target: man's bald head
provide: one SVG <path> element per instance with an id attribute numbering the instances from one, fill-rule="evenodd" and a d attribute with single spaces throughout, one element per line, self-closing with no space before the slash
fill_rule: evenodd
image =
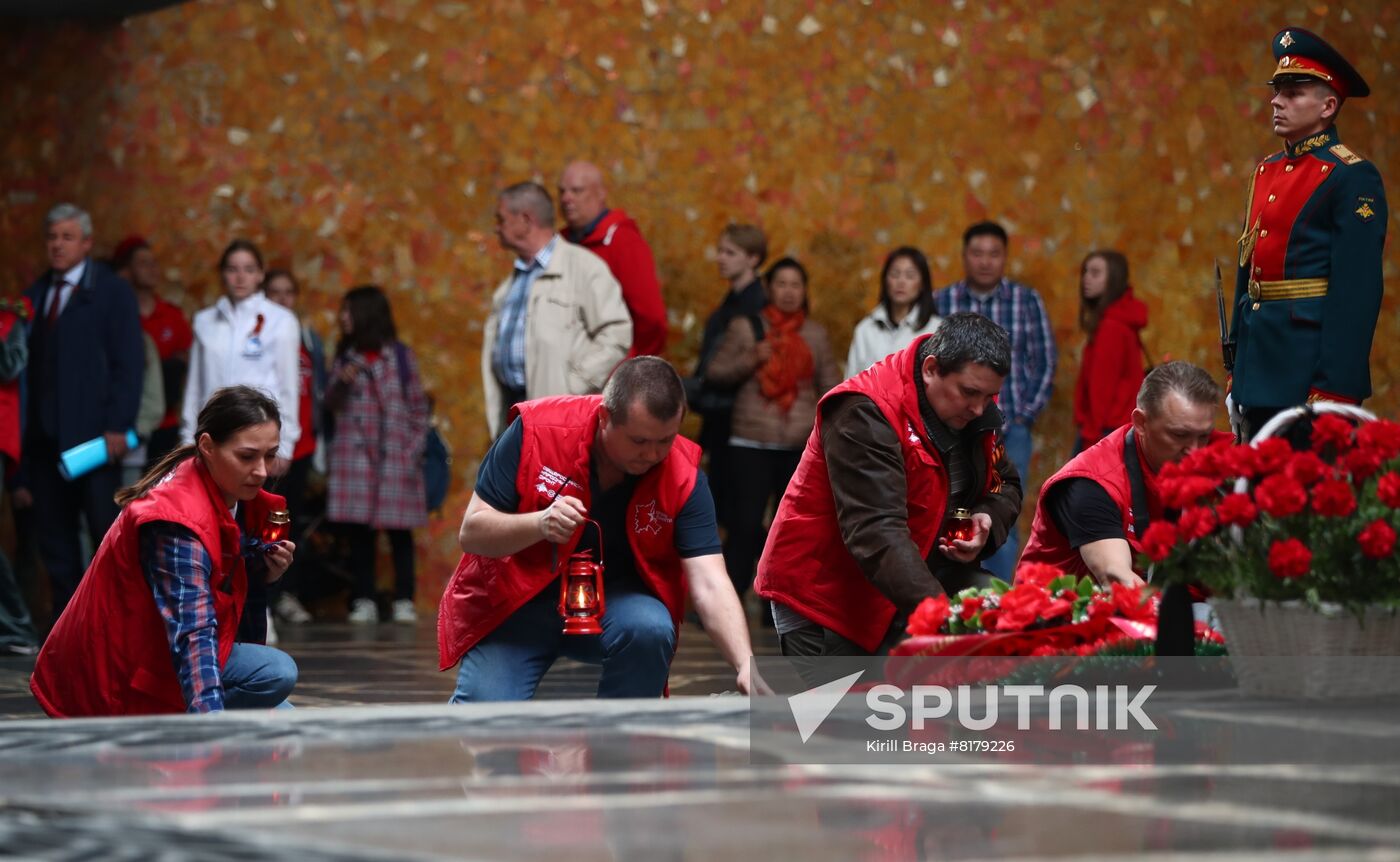
<path id="1" fill-rule="evenodd" d="M 592 163 L 580 160 L 569 163 L 561 174 L 558 187 L 561 215 L 572 230 L 580 230 L 595 221 L 606 210 L 606 193 L 602 171 Z"/>

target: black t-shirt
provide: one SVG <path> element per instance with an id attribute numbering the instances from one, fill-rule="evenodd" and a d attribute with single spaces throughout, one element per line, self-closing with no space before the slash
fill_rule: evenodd
<path id="1" fill-rule="evenodd" d="M 612 488 L 603 491 L 598 484 L 596 465 L 590 465 L 590 492 L 592 503 L 588 514 L 598 523 L 599 531 L 585 526 L 578 550 L 597 550 L 597 533 L 602 531 L 605 590 L 648 591 L 638 576 L 626 529 L 626 511 L 639 477 L 629 476 Z M 500 512 L 515 513 L 520 503 L 516 482 L 523 442 L 523 424 L 518 416 L 491 447 L 480 465 L 475 491 L 484 501 Z M 718 535 L 713 502 L 705 474 L 697 469 L 696 481 L 690 496 L 675 519 L 674 546 L 682 559 L 720 553 L 722 548 Z"/>
<path id="2" fill-rule="evenodd" d="M 1052 486 L 1046 502 L 1046 509 L 1053 523 L 1068 540 L 1071 547 L 1077 549 L 1085 544 L 1106 539 L 1126 539 L 1123 528 L 1123 514 L 1104 488 L 1096 481 L 1083 477 L 1074 477 Z"/>

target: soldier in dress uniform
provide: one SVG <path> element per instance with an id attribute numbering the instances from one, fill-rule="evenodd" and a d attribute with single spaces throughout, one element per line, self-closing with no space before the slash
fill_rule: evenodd
<path id="1" fill-rule="evenodd" d="M 1239 239 L 1238 270 L 1230 339 L 1236 348 L 1231 391 L 1233 416 L 1242 420 L 1245 439 L 1253 437 L 1267 420 L 1282 409 L 1319 400 L 1359 403 L 1371 394 L 1369 356 L 1382 298 L 1382 255 L 1388 216 L 1382 181 L 1376 167 L 1341 143 L 1335 122 L 1345 101 L 1369 95 L 1369 86 L 1344 57 L 1314 33 L 1290 27 L 1273 37 L 1273 52 L 1277 65 L 1270 82 L 1273 132 L 1285 141 L 1283 150 L 1268 157 L 1253 170 L 1243 233 Z"/>

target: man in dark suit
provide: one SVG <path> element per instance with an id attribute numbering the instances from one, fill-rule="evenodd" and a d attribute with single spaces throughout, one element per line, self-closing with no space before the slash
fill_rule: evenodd
<path id="1" fill-rule="evenodd" d="M 84 574 L 78 535 L 79 513 L 84 514 L 95 548 L 118 514 L 113 498 L 120 481 L 120 460 L 127 450 L 125 433 L 134 426 L 142 388 L 144 352 L 139 316 L 133 290 L 121 279 L 91 257 L 92 225 L 89 214 L 70 204 L 61 204 L 48 213 L 46 247 L 50 268 L 25 292 L 35 311 L 29 339 L 28 396 L 22 478 L 32 496 L 38 546 L 52 585 L 52 619 L 57 620 Z M 60 452 L 96 437 L 105 437 L 109 456 L 107 465 L 72 481 L 65 480 L 58 471 Z"/>

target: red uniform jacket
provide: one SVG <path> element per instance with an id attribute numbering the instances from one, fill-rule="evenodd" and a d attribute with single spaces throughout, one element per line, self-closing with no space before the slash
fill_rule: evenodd
<path id="1" fill-rule="evenodd" d="M 821 438 L 821 406 L 797 469 L 780 504 L 758 567 L 755 589 L 760 596 L 783 603 L 813 621 L 874 652 L 886 634 L 896 612 L 895 606 L 870 583 L 842 541 Z M 943 522 L 947 501 L 948 477 L 934 447 L 928 442 L 914 381 L 914 363 L 924 336 L 827 393 L 823 401 L 848 393 L 859 393 L 872 399 L 900 438 L 907 482 L 909 533 L 921 556 L 927 559 Z M 996 435 L 988 433 L 984 438 L 989 493 L 1000 484 L 995 455 Z"/>
<path id="2" fill-rule="evenodd" d="M 439 609 L 438 636 L 441 670 L 454 666 L 466 652 L 556 579 L 556 562 L 567 560 L 582 536 L 582 527 L 563 547 L 542 540 L 504 559 L 465 553 L 445 590 Z M 522 417 L 523 433 L 520 465 L 516 480 L 520 513 L 542 511 L 558 496 L 571 495 L 590 505 L 589 472 L 601 395 L 545 398 L 515 405 L 509 418 Z M 674 522 L 694 488 L 700 451 L 691 441 L 678 437 L 666 459 L 642 476 L 629 503 L 628 537 L 640 577 L 667 608 L 677 626 L 683 613 L 685 588 L 681 559 L 674 546 Z"/>
<path id="3" fill-rule="evenodd" d="M 37 659 L 30 686 L 41 707 L 52 717 L 135 715 L 185 712 L 187 705 L 177 677 L 167 633 L 141 566 L 138 533 L 143 523 L 169 521 L 191 529 L 212 558 L 211 582 L 217 623 L 220 667 L 229 660 L 247 592 L 247 578 L 241 553 L 239 529 L 207 469 L 197 457 L 182 462 L 148 494 L 126 506 L 104 538 L 74 596 L 49 635 Z M 284 499 L 261 491 L 257 498 L 245 504 L 247 524 L 262 524 L 269 510 L 285 508 Z"/>

